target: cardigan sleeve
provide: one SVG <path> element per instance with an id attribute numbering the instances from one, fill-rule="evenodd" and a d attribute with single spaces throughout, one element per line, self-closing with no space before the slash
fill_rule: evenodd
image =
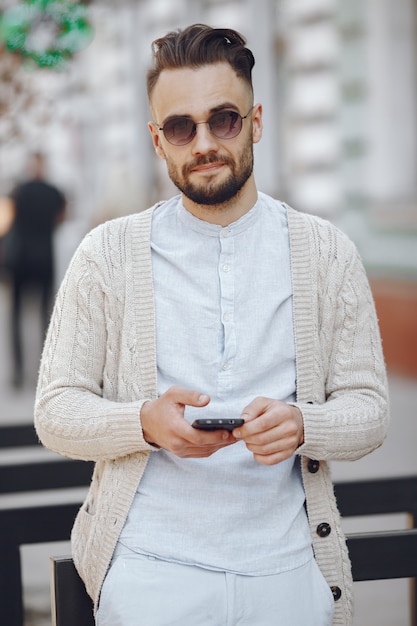
<path id="1" fill-rule="evenodd" d="M 336 242 L 332 255 L 326 247 L 326 264 L 321 268 L 322 278 L 318 280 L 319 288 L 316 293 L 318 314 L 316 354 L 312 360 L 315 382 L 312 397 L 299 399 L 297 405 L 303 414 L 305 433 L 304 443 L 298 450 L 299 454 L 322 460 L 355 460 L 369 453 L 381 445 L 386 436 L 389 420 L 389 407 L 387 379 L 381 341 L 375 307 L 368 280 L 362 262 L 354 244 L 344 235 L 335 229 L 333 233 Z"/>
<path id="2" fill-rule="evenodd" d="M 121 356 L 119 334 L 114 329 L 123 317 L 123 286 L 111 284 L 109 256 L 106 252 L 104 232 L 100 227 L 87 236 L 76 251 L 57 296 L 42 355 L 35 404 L 35 426 L 42 443 L 51 450 L 70 457 L 93 461 L 113 459 L 142 451 L 149 451 L 153 449 L 144 439 L 140 422 L 141 405 L 147 400 L 139 383 L 121 396 L 118 390 L 117 380 Z"/>

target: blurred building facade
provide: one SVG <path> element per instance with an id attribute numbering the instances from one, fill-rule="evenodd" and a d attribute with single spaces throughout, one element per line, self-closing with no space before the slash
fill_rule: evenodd
<path id="1" fill-rule="evenodd" d="M 24 74 L 23 83 L 34 92 L 32 104 L 16 112 L 18 128 L 10 132 L 11 111 L 0 122 L 0 196 L 4 196 L 20 175 L 28 149 L 41 148 L 47 151 L 52 161 L 51 177 L 64 188 L 70 201 L 71 223 L 61 241 L 72 242 L 62 262 L 63 271 L 73 246 L 84 231 L 104 219 L 146 208 L 154 201 L 176 193 L 166 175 L 164 165 L 155 157 L 147 128 L 149 114 L 144 84 L 152 40 L 169 30 L 195 22 L 234 27 L 244 33 L 256 57 L 254 76 L 256 101 L 264 103 L 264 137 L 255 149 L 257 182 L 260 189 L 285 200 L 298 209 L 318 214 L 340 225 L 356 241 L 371 279 L 382 328 L 388 363 L 395 371 L 417 377 L 417 214 L 417 0 L 227 0 L 118 0 L 92 0 L 89 4 L 96 33 L 93 43 L 73 60 L 66 71 L 59 74 L 38 71 Z"/>

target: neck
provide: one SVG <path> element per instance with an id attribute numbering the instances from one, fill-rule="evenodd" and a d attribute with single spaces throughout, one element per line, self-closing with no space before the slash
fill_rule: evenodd
<path id="1" fill-rule="evenodd" d="M 236 221 L 250 210 L 255 204 L 258 198 L 258 194 L 253 176 L 251 176 L 239 193 L 226 202 L 214 205 L 203 205 L 195 203 L 183 194 L 182 195 L 183 206 L 193 215 L 198 218 L 209 223 L 216 224 L 224 227 Z"/>

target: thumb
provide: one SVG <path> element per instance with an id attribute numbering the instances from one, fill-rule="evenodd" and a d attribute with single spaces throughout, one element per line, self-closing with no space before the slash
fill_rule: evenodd
<path id="1" fill-rule="evenodd" d="M 179 404 L 186 406 L 202 407 L 208 405 L 210 401 L 210 397 L 207 395 L 195 390 L 191 390 L 187 389 L 177 386 L 175 386 L 168 391 L 172 396 L 173 401 Z"/>

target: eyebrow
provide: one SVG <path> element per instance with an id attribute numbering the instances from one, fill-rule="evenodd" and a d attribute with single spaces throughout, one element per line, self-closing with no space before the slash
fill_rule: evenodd
<path id="1" fill-rule="evenodd" d="M 208 113 L 207 120 L 214 114 L 223 110 L 232 110 L 237 111 L 239 110 L 238 106 L 234 103 L 226 102 L 211 108 Z M 191 115 L 187 114 L 172 114 L 165 119 L 160 125 L 162 127 L 170 120 L 178 118 L 182 118 L 193 119 Z"/>

